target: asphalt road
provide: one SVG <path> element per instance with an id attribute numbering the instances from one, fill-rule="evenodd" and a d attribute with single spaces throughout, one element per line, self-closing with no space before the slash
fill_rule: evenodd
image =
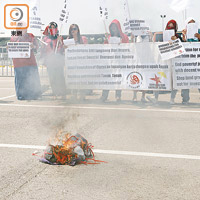
<path id="1" fill-rule="evenodd" d="M 0 78 L 0 200 L 24 200 L 34 199 L 53 200 L 57 199 L 62 200 L 70 199 L 79 200 L 157 200 L 198 200 L 200 195 L 200 133 L 200 95 L 197 90 L 191 90 L 191 103 L 187 105 L 181 105 L 180 92 L 177 96 L 175 105 L 169 105 L 170 94 L 160 95 L 158 104 L 154 106 L 150 103 L 132 102 L 132 92 L 123 92 L 122 103 L 116 103 L 114 99 L 114 93 L 110 92 L 109 101 L 104 104 L 98 101 L 100 91 L 96 91 L 84 102 L 75 102 L 71 100 L 55 100 L 49 95 L 51 91 L 47 90 L 42 100 L 34 101 L 16 101 L 13 78 Z M 97 165 L 57 166 L 47 165 L 39 162 L 37 157 L 31 155 L 37 148 L 40 152 L 39 146 L 46 146 L 48 140 L 61 128 L 72 133 L 80 133 L 93 144 L 96 158 L 108 162 Z"/>

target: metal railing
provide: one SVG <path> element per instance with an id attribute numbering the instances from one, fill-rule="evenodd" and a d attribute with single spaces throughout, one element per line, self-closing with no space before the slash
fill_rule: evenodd
<path id="1" fill-rule="evenodd" d="M 7 49 L 4 47 L 0 47 L 0 77 L 14 77 L 14 68 L 13 64 L 12 59 L 8 58 L 8 56 Z M 38 62 L 38 67 L 39 73 L 41 77 L 47 77 L 47 70 L 45 66 L 40 63 L 38 56 L 36 56 L 36 58 Z"/>
<path id="2" fill-rule="evenodd" d="M 7 49 L 4 47 L 0 47 L 0 76 L 3 77 L 1 76 L 6 77 L 10 77 L 14 76 L 14 68 L 12 63 L 12 59 L 8 58 Z"/>

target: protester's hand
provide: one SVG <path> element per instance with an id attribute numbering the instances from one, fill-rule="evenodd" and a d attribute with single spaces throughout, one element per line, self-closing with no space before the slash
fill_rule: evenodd
<path id="1" fill-rule="evenodd" d="M 67 45 L 63 45 L 63 48 L 66 49 L 69 47 Z"/>
<path id="2" fill-rule="evenodd" d="M 175 36 L 172 36 L 171 39 L 172 40 L 174 40 L 179 39 Z"/>
<path id="3" fill-rule="evenodd" d="M 187 31 L 188 30 L 184 29 L 182 30 L 182 34 L 186 35 Z"/>
<path id="4" fill-rule="evenodd" d="M 147 32 L 149 35 L 149 41 L 151 42 L 153 39 L 153 33 L 151 31 L 147 31 Z"/>
<path id="5" fill-rule="evenodd" d="M 30 43 L 30 48 L 33 49 L 34 48 L 34 44 L 32 43 Z"/>
<path id="6" fill-rule="evenodd" d="M 57 38 L 60 43 L 62 40 L 62 36 L 58 36 L 58 38 Z"/>
<path id="7" fill-rule="evenodd" d="M 182 34 L 183 38 L 182 36 L 183 41 L 186 41 L 187 40 L 186 37 L 187 30 L 185 28 L 183 31 L 182 29 Z"/>
<path id="8" fill-rule="evenodd" d="M 131 32 L 131 42 L 134 43 L 134 39 L 135 37 Z"/>
<path id="9" fill-rule="evenodd" d="M 108 39 L 109 35 L 108 33 L 105 33 L 105 41 L 103 42 L 108 43 Z"/>
<path id="10" fill-rule="evenodd" d="M 194 36 L 200 40 L 200 34 L 198 33 L 197 32 Z"/>
<path id="11" fill-rule="evenodd" d="M 105 33 L 105 37 L 108 41 L 108 38 L 109 34 L 107 33 Z"/>

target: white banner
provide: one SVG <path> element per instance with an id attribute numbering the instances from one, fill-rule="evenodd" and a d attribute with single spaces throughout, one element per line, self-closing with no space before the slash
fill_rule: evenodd
<path id="1" fill-rule="evenodd" d="M 191 8 L 189 7 L 193 6 L 193 1 L 191 0 L 171 0 L 170 3 L 170 5 L 171 9 L 172 9 L 177 12 L 184 11 L 186 9 Z"/>
<path id="2" fill-rule="evenodd" d="M 63 24 L 64 23 L 68 23 L 69 15 L 70 14 L 69 9 L 69 0 L 64 0 L 63 7 L 60 14 L 59 21 Z"/>
<path id="3" fill-rule="evenodd" d="M 176 57 L 182 55 L 185 51 L 184 47 L 181 41 L 179 40 L 181 39 L 177 39 L 177 40 L 170 42 L 164 42 L 158 45 L 158 47 L 162 60 L 168 60 Z"/>
<path id="4" fill-rule="evenodd" d="M 198 33 L 198 25 L 195 23 L 190 23 L 188 24 L 187 25 L 187 31 L 186 38 L 189 39 L 193 39 L 198 41 L 198 38 L 195 37 L 195 34 Z"/>
<path id="5" fill-rule="evenodd" d="M 200 88 L 200 43 L 184 43 L 184 48 L 185 46 L 186 53 L 172 60 L 173 64 L 173 88 L 178 89 L 183 89 Z"/>
<path id="6" fill-rule="evenodd" d="M 147 26 L 145 20 L 141 20 L 133 19 L 134 20 L 130 20 L 130 28 L 133 34 L 134 35 L 138 36 L 139 35 L 149 35 L 150 28 Z"/>
<path id="7" fill-rule="evenodd" d="M 130 25 L 130 13 L 129 9 L 128 0 L 123 0 L 123 4 L 124 18 L 123 28 L 124 26 L 124 32 L 127 34 L 131 32 Z"/>
<path id="8" fill-rule="evenodd" d="M 173 30 L 164 30 L 163 33 L 163 42 L 168 42 L 173 40 L 171 38 L 175 35 L 175 31 Z"/>
<path id="9" fill-rule="evenodd" d="M 9 42 L 7 43 L 8 49 L 8 57 L 11 58 L 30 58 L 31 49 L 30 48 L 30 43 L 28 42 Z"/>
<path id="10" fill-rule="evenodd" d="M 95 45 L 82 45 L 72 46 L 66 49 L 65 53 L 66 59 L 66 84 L 69 89 L 110 89 L 114 90 L 118 89 L 137 90 L 171 90 L 171 75 L 169 63 L 161 60 L 159 54 L 157 47 L 154 43 L 137 43 L 135 44 L 109 44 L 105 45 L 101 44 Z"/>
<path id="11" fill-rule="evenodd" d="M 108 8 L 106 2 L 106 0 L 99 0 L 99 4 L 100 16 L 102 20 L 107 20 L 108 18 Z"/>
<path id="12" fill-rule="evenodd" d="M 30 14 L 29 18 L 30 20 L 30 24 L 29 28 L 34 29 L 42 30 L 41 29 L 41 25 L 42 25 L 41 21 L 40 12 L 40 4 L 39 0 L 30 0 L 29 3 Z"/>

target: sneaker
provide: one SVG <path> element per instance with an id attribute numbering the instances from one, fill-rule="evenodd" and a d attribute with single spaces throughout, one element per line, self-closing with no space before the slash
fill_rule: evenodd
<path id="1" fill-rule="evenodd" d="M 18 100 L 26 100 L 24 97 L 20 96 L 19 95 Z"/>
<path id="2" fill-rule="evenodd" d="M 171 99 L 170 102 L 171 105 L 175 105 L 175 103 L 174 99 Z"/>
<path id="3" fill-rule="evenodd" d="M 187 101 L 182 101 L 183 106 L 184 105 L 188 105 L 190 103 Z"/>
<path id="4" fill-rule="evenodd" d="M 157 99 L 153 98 L 149 96 L 146 97 L 151 103 L 156 104 L 158 102 Z"/>
<path id="5" fill-rule="evenodd" d="M 132 101 L 135 102 L 137 101 L 137 97 L 133 97 Z"/>

